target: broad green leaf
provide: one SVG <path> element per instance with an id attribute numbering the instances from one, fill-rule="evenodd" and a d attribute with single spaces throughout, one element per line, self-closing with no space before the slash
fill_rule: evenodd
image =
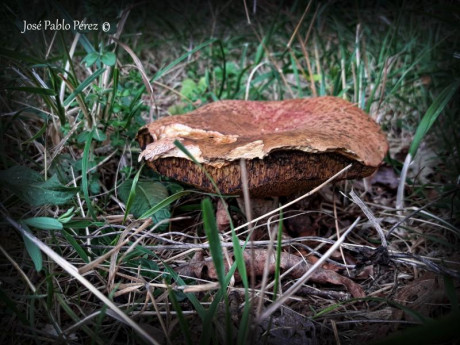
<path id="1" fill-rule="evenodd" d="M 96 52 L 93 52 L 89 54 L 85 56 L 85 58 L 81 62 L 86 64 L 86 66 L 90 66 L 94 64 L 96 62 L 100 55 Z"/>
<path id="2" fill-rule="evenodd" d="M 182 84 L 180 92 L 183 96 L 189 99 L 194 99 L 198 95 L 197 84 L 191 79 L 186 79 L 182 81 Z"/>
<path id="3" fill-rule="evenodd" d="M 207 82 L 205 77 L 201 77 L 197 85 L 197 90 L 198 88 L 199 93 L 201 93 L 205 92 L 208 86 Z"/>
<path id="4" fill-rule="evenodd" d="M 95 128 L 92 135 L 93 135 L 93 139 L 97 141 L 102 142 L 107 139 L 107 136 L 105 132 L 98 128 Z M 91 135 L 91 132 L 89 131 L 83 131 L 85 132 L 81 132 L 77 137 L 77 142 L 79 143 L 83 143 L 87 140 L 89 135 Z"/>
<path id="5" fill-rule="evenodd" d="M 37 245 L 33 242 L 26 236 L 23 236 L 24 243 L 26 248 L 26 250 L 33 262 L 36 270 L 38 272 L 42 270 L 42 262 L 43 264 L 42 256 L 41 252 Z M 21 225 L 26 231 L 31 232 L 27 225 L 21 221 Z"/>
<path id="6" fill-rule="evenodd" d="M 53 175 L 52 177 L 45 181 L 39 173 L 27 167 L 21 166 L 14 166 L 7 170 L 0 171 L 0 184 L 25 202 L 33 206 L 50 205 L 61 205 L 70 201 L 74 196 L 78 190 L 77 188 L 67 187 L 60 183 L 56 175 Z"/>
<path id="7" fill-rule="evenodd" d="M 60 230 L 64 229 L 62 223 L 57 220 L 53 218 L 47 217 L 36 217 L 32 218 L 28 218 L 21 221 L 29 226 L 45 230 Z"/>
<path id="8" fill-rule="evenodd" d="M 137 218 L 138 218 L 150 209 L 168 197 L 168 192 L 164 185 L 158 182 L 146 181 L 138 181 L 135 187 L 135 196 L 131 202 L 130 200 L 130 212 Z M 133 180 L 126 180 L 118 189 L 120 197 L 125 204 L 128 202 L 129 197 Z M 169 209 L 163 208 L 152 214 L 152 219 L 157 222 L 170 217 Z M 164 224 L 160 229 L 165 227 L 168 224 Z"/>
<path id="9" fill-rule="evenodd" d="M 105 65 L 110 66 L 114 66 L 116 62 L 116 55 L 112 52 L 106 52 L 101 56 L 101 60 Z"/>

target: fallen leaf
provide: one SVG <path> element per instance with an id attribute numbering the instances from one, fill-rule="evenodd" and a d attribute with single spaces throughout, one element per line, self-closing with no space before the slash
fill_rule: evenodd
<path id="1" fill-rule="evenodd" d="M 317 283 L 327 283 L 337 285 L 343 285 L 353 297 L 363 297 L 366 295 L 360 285 L 345 277 L 333 271 L 319 268 L 310 276 L 310 281 Z M 179 274 L 193 277 L 202 278 L 217 279 L 217 273 L 210 257 L 203 259 L 202 254 L 198 254 L 188 263 L 176 268 Z M 255 264 L 251 269 L 251 251 L 248 250 L 243 253 L 248 273 L 253 270 L 256 276 L 260 276 L 264 273 L 265 262 L 269 260 L 268 270 L 270 274 L 274 274 L 276 267 L 276 255 L 269 255 L 265 249 L 254 249 Z M 302 258 L 296 255 L 285 252 L 281 252 L 280 268 L 285 271 L 291 268 L 290 275 L 294 278 L 299 278 L 308 271 L 311 265 Z M 227 273 L 229 267 L 233 262 L 225 262 L 225 268 Z M 235 274 L 235 279 L 240 279 L 239 275 Z"/>

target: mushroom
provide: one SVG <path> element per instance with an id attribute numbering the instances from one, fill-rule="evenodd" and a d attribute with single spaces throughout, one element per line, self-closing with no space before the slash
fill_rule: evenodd
<path id="1" fill-rule="evenodd" d="M 327 96 L 316 98 L 279 101 L 255 101 L 225 100 L 206 105 L 188 114 L 166 117 L 140 128 L 137 138 L 142 150 L 138 160 L 144 159 L 149 167 L 161 174 L 209 192 L 216 192 L 211 182 L 201 168 L 174 144 L 175 139 L 180 141 L 196 160 L 202 164 L 223 194 L 242 195 L 242 189 L 240 159 L 246 161 L 248 190 L 251 198 L 261 198 L 269 196 L 286 196 L 298 192 L 311 190 L 351 163 L 351 167 L 339 179 L 352 179 L 371 175 L 380 164 L 388 149 L 387 140 L 380 128 L 366 113 L 351 103 L 339 98 Z"/>

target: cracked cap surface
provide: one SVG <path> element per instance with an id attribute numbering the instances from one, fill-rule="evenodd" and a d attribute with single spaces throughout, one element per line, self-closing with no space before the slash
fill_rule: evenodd
<path id="1" fill-rule="evenodd" d="M 150 167 L 162 174 L 206 191 L 215 192 L 211 184 L 199 167 L 174 145 L 174 140 L 179 140 L 195 158 L 211 175 L 223 194 L 242 194 L 239 162 L 242 157 L 246 160 L 250 193 L 254 197 L 285 195 L 307 190 L 315 187 L 350 163 L 354 165 L 341 179 L 369 176 L 379 166 L 388 149 L 388 144 L 385 136 L 378 125 L 363 111 L 349 102 L 339 98 L 327 96 L 314 98 L 279 101 L 251 101 L 229 100 L 208 104 L 190 113 L 162 118 L 141 128 L 137 137 L 142 150 L 139 160 L 144 159 Z"/>

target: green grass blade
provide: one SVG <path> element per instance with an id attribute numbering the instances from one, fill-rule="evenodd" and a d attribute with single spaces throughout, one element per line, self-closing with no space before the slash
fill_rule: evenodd
<path id="1" fill-rule="evenodd" d="M 173 307 L 177 314 L 177 316 L 182 333 L 186 342 L 186 344 L 190 345 L 194 343 L 191 338 L 190 330 L 190 327 L 186 319 L 183 314 L 182 309 L 175 296 L 174 291 L 173 292 L 171 288 L 168 288 L 168 295 Z"/>
<path id="2" fill-rule="evenodd" d="M 81 320 L 78 315 L 74 312 L 72 308 L 67 302 L 60 294 L 56 294 L 56 298 L 58 303 L 72 320 L 76 323 L 80 322 Z M 92 330 L 87 326 L 82 324 L 81 328 L 90 338 L 93 342 L 97 342 L 95 343 L 102 345 L 106 343 L 99 337 L 98 333 L 97 333 Z"/>
<path id="3" fill-rule="evenodd" d="M 123 224 L 125 222 L 133 203 L 134 199 L 136 195 L 136 188 L 139 178 L 141 172 L 144 165 L 142 165 L 139 170 L 136 174 L 133 180 L 128 198 L 127 202 L 126 203 L 126 207 L 123 220 Z"/>
<path id="4" fill-rule="evenodd" d="M 17 52 L 9 49 L 1 48 L 0 46 L 0 56 L 2 56 L 16 62 L 19 61 L 24 62 L 30 64 L 43 64 L 46 62 L 42 60 L 32 56 L 24 54 L 23 52 Z"/>
<path id="5" fill-rule="evenodd" d="M 209 198 L 203 199 L 201 204 L 202 208 L 204 228 L 210 246 L 210 250 L 218 278 L 222 288 L 225 282 L 225 271 L 223 259 L 223 255 L 222 248 L 213 208 L 211 202 Z"/>
<path id="6" fill-rule="evenodd" d="M 193 49 L 184 54 L 177 59 L 175 60 L 165 67 L 159 70 L 154 76 L 151 80 L 151 82 L 157 80 L 165 74 L 170 70 L 196 52 L 209 45 L 213 43 L 218 40 L 215 37 L 204 42 Z"/>
<path id="7" fill-rule="evenodd" d="M 87 78 L 64 100 L 64 106 L 68 106 L 77 96 L 97 78 L 105 71 L 105 68 L 100 68 L 102 69 L 99 69 Z"/>
<path id="8" fill-rule="evenodd" d="M 184 190 L 171 195 L 159 203 L 148 210 L 139 217 L 139 219 L 143 219 L 147 218 L 151 216 L 157 212 L 183 196 L 187 195 L 191 193 L 191 191 L 185 190 Z"/>
<path id="9" fill-rule="evenodd" d="M 194 307 L 196 311 L 202 320 L 206 319 L 205 318 L 206 312 L 204 308 L 199 301 L 195 295 L 191 293 L 185 293 L 185 295 Z M 185 286 L 187 285 L 181 277 L 171 268 L 168 265 L 164 264 L 165 269 L 179 286 Z M 153 256 L 159 259 L 158 256 L 151 252 Z"/>
<path id="10" fill-rule="evenodd" d="M 82 164 L 82 187 L 84 195 L 88 210 L 92 218 L 96 221 L 96 215 L 89 196 L 88 173 L 90 150 L 94 133 L 94 129 L 88 133 L 83 153 Z"/>
<path id="11" fill-rule="evenodd" d="M 86 252 L 80 245 L 72 235 L 65 230 L 60 233 L 66 238 L 66 239 L 69 243 L 83 260 L 87 263 L 91 262 L 90 261 L 87 253 Z"/>
<path id="12" fill-rule="evenodd" d="M 105 122 L 106 121 L 105 125 L 105 129 L 109 126 L 110 120 L 110 118 L 112 114 L 114 103 L 115 97 L 117 94 L 118 87 L 119 83 L 119 69 L 115 67 L 113 70 L 112 80 L 113 80 L 112 90 L 104 118 Z"/>
<path id="13" fill-rule="evenodd" d="M 30 138 L 25 141 L 24 140 L 24 144 L 28 144 L 31 143 L 40 137 L 44 134 L 47 128 L 47 122 L 45 121 L 43 125 L 37 133 Z"/>
<path id="14" fill-rule="evenodd" d="M 422 140 L 425 136 L 436 120 L 437 118 L 447 105 L 457 90 L 460 85 L 460 80 L 456 80 L 442 91 L 427 110 L 420 123 L 418 126 L 411 145 L 409 151 L 412 157 L 414 157 Z"/>
<path id="15" fill-rule="evenodd" d="M 218 46 L 219 46 L 222 57 L 222 78 L 221 85 L 219 91 L 217 95 L 218 99 L 221 99 L 223 93 L 227 78 L 226 73 L 227 75 L 226 68 L 226 60 L 225 53 L 222 41 L 221 40 L 217 40 Z"/>

